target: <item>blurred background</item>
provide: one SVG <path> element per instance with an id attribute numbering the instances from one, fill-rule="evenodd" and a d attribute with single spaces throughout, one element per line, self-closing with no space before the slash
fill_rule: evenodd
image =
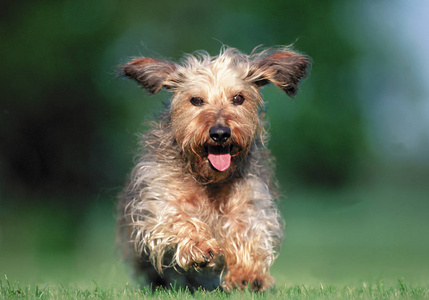
<path id="1" fill-rule="evenodd" d="M 284 195 L 279 203 L 286 221 L 286 240 L 272 272 L 278 285 L 359 282 L 367 280 L 397 281 L 401 277 L 414 282 L 429 282 L 429 78 L 429 20 L 429 4 L 422 1 L 283 1 L 242 1 L 160 0 L 156 1 L 118 0 L 82 1 L 49 0 L 43 1 L 18 0 L 1 2 L 0 8 L 0 276 L 25 283 L 122 286 L 131 280 L 114 247 L 115 218 L 114 204 L 131 168 L 138 141 L 137 134 L 147 128 L 146 124 L 170 97 L 166 92 L 150 97 L 130 81 L 117 77 L 117 66 L 135 56 L 147 56 L 176 60 L 184 54 L 204 49 L 215 56 L 224 43 L 248 53 L 256 46 L 291 45 L 296 50 L 313 57 L 312 75 L 301 85 L 301 92 L 292 100 L 272 86 L 263 89 L 271 131 L 270 147 L 277 160 L 277 176 Z"/>

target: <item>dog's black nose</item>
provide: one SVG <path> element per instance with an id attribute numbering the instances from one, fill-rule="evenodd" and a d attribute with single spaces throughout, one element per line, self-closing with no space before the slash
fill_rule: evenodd
<path id="1" fill-rule="evenodd" d="M 211 127 L 209 131 L 209 134 L 212 140 L 217 143 L 222 143 L 226 142 L 229 139 L 231 135 L 231 131 L 229 127 L 222 126 L 220 125 L 216 125 L 218 126 Z"/>

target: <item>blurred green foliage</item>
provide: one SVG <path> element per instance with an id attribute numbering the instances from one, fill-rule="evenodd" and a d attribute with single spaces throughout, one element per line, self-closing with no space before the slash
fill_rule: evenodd
<path id="1" fill-rule="evenodd" d="M 170 98 L 167 92 L 150 97 L 137 87 L 136 83 L 117 77 L 117 66 L 138 55 L 177 60 L 185 54 L 202 48 L 215 56 L 223 43 L 249 53 L 254 47 L 293 44 L 293 48 L 314 58 L 310 76 L 301 86 L 301 91 L 293 100 L 272 86 L 263 89 L 271 135 L 269 146 L 276 158 L 277 174 L 280 184 L 292 197 L 280 204 L 285 213 L 287 246 L 274 267 L 273 274 L 279 283 L 292 283 L 330 281 L 390 279 L 396 282 L 399 275 L 427 283 L 428 276 L 427 189 L 428 169 L 418 164 L 400 170 L 393 164 L 386 167 L 368 151 L 366 134 L 370 125 L 363 115 L 358 98 L 362 96 L 360 80 L 382 82 L 390 80 L 381 66 L 390 62 L 389 55 L 395 55 L 395 61 L 399 61 L 400 55 L 387 45 L 390 39 L 385 36 L 377 52 L 382 64 L 373 60 L 375 77 L 356 73 L 362 55 L 373 52 L 378 35 L 368 42 L 360 34 L 365 21 L 354 8 L 355 1 L 293 1 L 275 0 L 269 1 L 239 0 L 235 1 L 167 0 L 148 1 L 18 0 L 0 2 L 0 273 L 31 282 L 81 282 L 88 287 L 94 278 L 110 287 L 112 283 L 122 286 L 130 279 L 114 252 L 114 202 L 132 166 L 137 144 L 137 133 L 147 129 L 145 122 L 154 116 Z M 367 103 L 374 101 L 371 90 L 363 93 L 370 96 Z M 407 72 L 407 80 L 413 81 L 413 72 Z"/>
<path id="2" fill-rule="evenodd" d="M 116 66 L 134 56 L 141 55 L 179 59 L 183 53 L 204 49 L 216 56 L 222 43 L 250 52 L 257 45 L 294 44 L 295 49 L 311 56 L 314 61 L 312 73 L 302 87 L 302 93 L 292 100 L 270 87 L 265 90 L 272 133 L 271 147 L 278 158 L 278 169 L 280 178 L 291 178 L 305 183 L 335 186 L 346 184 L 353 173 L 364 149 L 361 119 L 353 90 L 350 63 L 358 51 L 340 37 L 331 10 L 336 1 L 312 1 L 300 2 L 278 1 L 263 2 L 243 1 L 126 1 L 105 0 L 96 2 L 80 1 L 21 1 L 2 4 L 0 62 L 0 88 L 2 92 L 0 134 L 2 142 L 0 154 L 1 190 L 9 195 L 17 192 L 28 195 L 85 195 L 121 186 L 132 162 L 132 156 L 136 143 L 135 133 L 143 129 L 142 123 L 163 106 L 159 103 L 168 99 L 168 93 L 149 99 L 135 85 L 116 76 Z"/>

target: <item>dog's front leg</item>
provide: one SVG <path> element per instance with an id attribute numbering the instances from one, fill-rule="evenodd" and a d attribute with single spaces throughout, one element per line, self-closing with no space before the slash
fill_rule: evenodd
<path id="1" fill-rule="evenodd" d="M 271 209 L 269 204 L 265 207 L 257 207 L 250 201 L 246 204 L 240 205 L 240 210 L 236 209 L 234 213 L 224 216 L 223 229 L 224 238 L 221 244 L 227 269 L 227 273 L 224 278 L 223 286 L 226 291 L 237 288 L 243 289 L 247 287 L 255 291 L 261 291 L 265 290 L 274 284 L 274 280 L 269 274 L 269 269 L 275 258 L 276 254 L 275 250 L 279 244 L 281 233 L 281 227 L 276 210 Z M 258 204 L 263 202 L 259 201 Z"/>
<path id="2" fill-rule="evenodd" d="M 161 273 L 164 266 L 178 266 L 185 270 L 193 267 L 197 269 L 203 267 L 210 267 L 214 265 L 214 259 L 220 254 L 221 250 L 211 231 L 210 227 L 196 217 L 192 217 L 185 213 L 174 210 L 163 209 L 162 214 L 155 216 L 151 216 L 147 215 L 139 220 L 134 220 L 134 225 L 135 243 L 137 250 L 141 255 L 145 252 L 158 272 Z"/>
<path id="3" fill-rule="evenodd" d="M 269 274 L 269 268 L 272 263 L 273 251 L 272 249 L 267 249 L 260 236 L 250 236 L 238 229 L 235 233 L 229 232 L 235 236 L 235 238 L 229 239 L 226 245 L 222 245 L 224 249 L 225 260 L 228 271 L 224 278 L 223 287 L 225 290 L 229 291 L 236 288 L 243 289 L 247 287 L 254 291 L 261 291 L 266 289 L 274 284 L 274 280 Z"/>
<path id="4" fill-rule="evenodd" d="M 221 250 L 208 225 L 195 218 L 188 218 L 184 220 L 179 216 L 172 225 L 173 232 L 176 236 L 176 240 L 177 242 L 175 251 L 174 260 L 180 267 L 186 270 L 192 267 L 197 269 L 203 267 L 212 267 L 214 264 L 214 259 L 220 254 Z"/>

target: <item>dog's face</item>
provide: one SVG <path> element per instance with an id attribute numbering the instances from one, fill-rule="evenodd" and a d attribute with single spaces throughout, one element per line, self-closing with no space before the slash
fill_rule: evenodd
<path id="1" fill-rule="evenodd" d="M 180 87 L 176 88 L 171 104 L 172 127 L 175 133 L 176 141 L 191 163 L 192 171 L 210 182 L 222 180 L 226 178 L 237 169 L 241 161 L 247 154 L 252 143 L 262 131 L 261 121 L 258 115 L 258 109 L 262 104 L 262 100 L 256 86 L 252 83 L 246 80 L 246 70 L 244 66 L 232 66 L 226 62 L 213 63 L 206 59 L 204 64 L 194 65 L 194 69 L 177 67 L 176 80 L 181 79 Z"/>
<path id="2" fill-rule="evenodd" d="M 202 54 L 199 58 L 190 55 L 180 64 L 160 61 L 149 58 L 141 58 L 124 65 L 123 74 L 137 81 L 150 92 L 156 93 L 163 87 L 173 93 L 170 109 L 171 119 L 171 127 L 175 139 L 190 167 L 190 171 L 203 182 L 218 182 L 224 180 L 236 171 L 249 152 L 251 146 L 263 132 L 262 121 L 258 113 L 263 104 L 259 88 L 271 82 L 283 89 L 290 97 L 296 93 L 299 80 L 305 76 L 310 62 L 308 57 L 287 50 L 267 51 L 247 56 L 230 47 L 216 57 L 211 57 L 207 54 Z"/>

